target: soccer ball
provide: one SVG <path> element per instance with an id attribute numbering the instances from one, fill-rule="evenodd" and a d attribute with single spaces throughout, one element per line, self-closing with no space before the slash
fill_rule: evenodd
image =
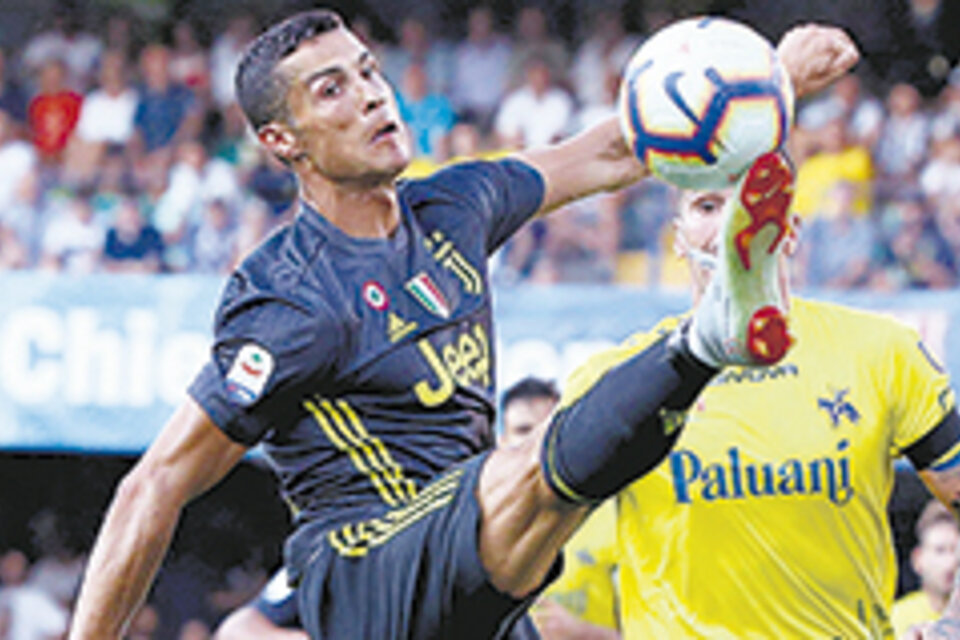
<path id="1" fill-rule="evenodd" d="M 682 188 L 708 189 L 729 186 L 761 155 L 781 147 L 792 125 L 794 100 L 790 79 L 769 42 L 748 26 L 723 18 L 705 17 L 677 22 L 656 33 L 633 54 L 625 70 L 619 97 L 620 124 L 627 143 L 641 161 L 656 175 Z"/>

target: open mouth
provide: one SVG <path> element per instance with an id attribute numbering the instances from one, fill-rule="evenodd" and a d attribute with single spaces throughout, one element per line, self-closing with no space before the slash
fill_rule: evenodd
<path id="1" fill-rule="evenodd" d="M 375 143 L 397 132 L 399 129 L 398 125 L 394 122 L 389 122 L 377 130 L 374 135 L 371 141 Z"/>

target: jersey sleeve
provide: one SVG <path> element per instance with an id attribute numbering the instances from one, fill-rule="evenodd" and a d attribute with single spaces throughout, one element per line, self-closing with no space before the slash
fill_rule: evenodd
<path id="1" fill-rule="evenodd" d="M 214 423 L 232 439 L 248 446 L 255 444 L 269 432 L 292 424 L 301 410 L 299 403 L 308 383 L 320 391 L 333 366 L 340 340 L 334 323 L 323 320 L 328 315 L 276 296 L 258 295 L 254 297 L 242 297 L 238 300 L 225 300 L 217 317 L 211 357 L 188 389 L 190 395 L 206 412 Z"/>
<path id="2" fill-rule="evenodd" d="M 539 210 L 545 193 L 545 183 L 539 171 L 530 165 L 516 158 L 506 158 L 498 161 L 475 161 L 456 164 L 437 173 L 430 181 L 433 187 L 445 191 L 460 202 L 463 209 L 479 216 L 485 235 L 487 256 L 493 253 Z"/>
<path id="3" fill-rule="evenodd" d="M 923 343 L 915 330 L 900 327 L 891 338 L 889 356 L 885 364 L 890 368 L 889 388 L 885 391 L 898 401 L 890 409 L 890 418 L 893 422 L 895 447 L 910 458 L 917 469 L 926 468 L 956 446 L 960 440 L 960 428 L 956 416 L 955 399 L 946 370 L 934 357 Z"/>

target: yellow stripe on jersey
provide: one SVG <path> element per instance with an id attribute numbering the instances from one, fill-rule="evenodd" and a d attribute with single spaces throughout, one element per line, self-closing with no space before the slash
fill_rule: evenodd
<path id="1" fill-rule="evenodd" d="M 406 501 L 414 498 L 417 493 L 416 484 L 410 479 L 405 477 L 401 466 L 393 458 L 380 439 L 370 434 L 365 427 L 352 407 L 345 400 L 338 400 L 337 405 L 354 428 L 362 441 L 369 442 L 377 452 L 383 464 L 382 469 L 387 479 L 393 486 L 397 492 Z"/>
<path id="2" fill-rule="evenodd" d="M 949 468 L 957 466 L 958 462 L 960 462 L 960 441 L 952 446 L 949 450 L 935 460 L 929 467 L 930 470 L 935 471 L 943 471 Z"/>
<path id="3" fill-rule="evenodd" d="M 390 506 L 397 506 L 403 502 L 403 497 L 398 498 L 383 481 L 377 468 L 369 466 L 354 442 L 348 438 L 344 439 L 342 432 L 343 420 L 339 418 L 339 423 L 331 417 L 329 418 L 324 410 L 312 401 L 306 400 L 303 405 L 312 415 L 332 444 L 339 450 L 347 454 L 357 469 L 362 473 L 368 476 L 383 500 Z M 328 405 L 328 401 L 323 401 Z"/>
<path id="4" fill-rule="evenodd" d="M 546 465 L 550 483 L 554 488 L 558 490 L 569 500 L 576 503 L 585 504 L 592 502 L 567 485 L 556 470 L 556 438 L 558 433 L 558 429 L 551 429 L 548 434 Z M 558 417 L 557 419 L 562 419 L 562 417 Z"/>
<path id="5" fill-rule="evenodd" d="M 328 533 L 328 541 L 341 556 L 358 557 L 366 555 L 370 548 L 382 545 L 398 534 L 430 513 L 444 507 L 452 501 L 459 486 L 463 470 L 457 469 L 445 475 L 427 487 L 411 502 L 402 507 L 389 511 L 382 517 L 343 526 Z"/>

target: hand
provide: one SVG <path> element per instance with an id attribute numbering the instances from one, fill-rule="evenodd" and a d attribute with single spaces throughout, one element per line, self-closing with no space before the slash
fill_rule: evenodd
<path id="1" fill-rule="evenodd" d="M 820 90 L 847 72 L 860 58 L 858 49 L 845 31 L 839 28 L 815 24 L 808 24 L 792 28 L 782 37 L 777 47 L 778 57 L 790 76 L 797 98 Z"/>
<path id="2" fill-rule="evenodd" d="M 544 640 L 614 640 L 620 637 L 618 633 L 611 629 L 590 624 L 579 619 L 566 610 L 563 606 L 547 597 L 539 599 L 530 612 L 535 625 Z"/>

